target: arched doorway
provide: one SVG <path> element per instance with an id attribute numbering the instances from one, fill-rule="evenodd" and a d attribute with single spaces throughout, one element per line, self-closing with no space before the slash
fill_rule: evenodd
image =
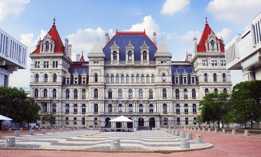
<path id="1" fill-rule="evenodd" d="M 153 128 L 155 128 L 155 119 L 153 117 L 149 119 L 149 124 L 150 130 Z"/>
<path id="2" fill-rule="evenodd" d="M 133 122 L 127 122 L 127 128 L 133 128 Z M 128 118 L 131 120 L 132 120 L 130 117 Z"/>
<path id="3" fill-rule="evenodd" d="M 141 116 L 138 120 L 138 126 L 144 126 L 144 120 Z"/>
<path id="4" fill-rule="evenodd" d="M 105 126 L 106 128 L 110 128 L 111 126 L 111 124 L 110 120 L 111 120 L 108 116 L 105 120 Z"/>

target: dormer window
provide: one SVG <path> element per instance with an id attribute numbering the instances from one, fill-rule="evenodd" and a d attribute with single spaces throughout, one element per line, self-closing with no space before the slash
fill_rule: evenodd
<path id="1" fill-rule="evenodd" d="M 130 51 L 128 51 L 128 61 L 132 61 L 132 52 Z"/>
<path id="2" fill-rule="evenodd" d="M 131 62 L 135 61 L 134 60 L 134 47 L 131 43 L 130 40 L 128 44 L 125 48 L 126 50 L 126 61 Z"/>
<path id="3" fill-rule="evenodd" d="M 115 50 L 113 53 L 113 61 L 117 61 L 117 52 Z"/>
<path id="4" fill-rule="evenodd" d="M 214 50 L 215 50 L 215 47 L 214 40 L 211 40 L 211 49 Z"/>
<path id="5" fill-rule="evenodd" d="M 143 51 L 143 61 L 147 61 L 147 52 L 145 51 Z"/>
<path id="6" fill-rule="evenodd" d="M 45 43 L 45 51 L 49 51 L 49 42 L 47 40 Z"/>
<path id="7" fill-rule="evenodd" d="M 145 40 L 143 44 L 140 48 L 141 48 L 141 52 L 140 50 L 141 54 L 140 52 L 141 56 L 141 61 L 145 62 L 149 61 L 149 55 L 148 57 L 149 53 L 148 54 L 149 50 L 149 46 L 145 43 Z"/>
<path id="8" fill-rule="evenodd" d="M 110 47 L 111 51 L 111 61 L 115 62 L 119 61 L 119 48 L 115 41 L 114 40 L 114 44 Z"/>
<path id="9" fill-rule="evenodd" d="M 55 48 L 54 42 L 49 34 L 47 34 L 41 42 L 41 46 L 40 44 L 41 48 L 41 52 L 54 52 L 54 46 Z"/>

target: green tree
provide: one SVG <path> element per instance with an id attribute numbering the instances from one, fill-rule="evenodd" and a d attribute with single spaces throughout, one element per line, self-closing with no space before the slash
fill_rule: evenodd
<path id="1" fill-rule="evenodd" d="M 46 114 L 48 115 L 44 115 L 43 118 L 47 121 L 48 121 L 51 127 L 53 127 L 53 125 L 55 122 L 55 117 L 51 114 Z"/>
<path id="2" fill-rule="evenodd" d="M 234 111 L 233 109 L 234 118 L 234 122 L 241 123 L 245 123 L 250 122 L 251 124 L 251 128 L 253 128 L 254 121 L 255 122 L 260 122 L 261 116 L 261 82 L 260 80 L 257 80 L 253 81 L 247 81 L 239 83 L 233 87 L 231 102 L 233 103 Z"/>

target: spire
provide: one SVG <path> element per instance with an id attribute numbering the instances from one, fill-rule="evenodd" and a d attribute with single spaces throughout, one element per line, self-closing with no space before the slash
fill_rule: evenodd
<path id="1" fill-rule="evenodd" d="M 167 49 L 163 40 L 162 39 L 155 54 L 155 57 L 172 57 L 168 49 Z"/>
<path id="2" fill-rule="evenodd" d="M 84 55 L 83 57 L 83 52 L 82 50 L 82 55 L 80 59 L 80 62 L 85 62 Z"/>
<path id="3" fill-rule="evenodd" d="M 56 26 L 55 19 L 55 18 L 54 16 L 53 22 L 53 26 Z"/>
<path id="4" fill-rule="evenodd" d="M 208 21 L 206 16 L 205 19 L 205 24 L 208 24 Z"/>
<path id="5" fill-rule="evenodd" d="M 88 55 L 88 57 L 105 57 L 105 56 L 102 49 L 98 38 L 97 38 L 95 43 L 93 47 L 90 51 Z"/>

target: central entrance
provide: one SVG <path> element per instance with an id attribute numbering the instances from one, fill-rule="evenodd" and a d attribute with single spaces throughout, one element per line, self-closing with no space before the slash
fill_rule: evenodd
<path id="1" fill-rule="evenodd" d="M 141 116 L 138 120 L 138 126 L 144 126 L 144 120 Z"/>
<path id="2" fill-rule="evenodd" d="M 155 128 L 155 119 L 153 117 L 149 119 L 149 124 L 150 130 L 153 128 Z"/>

